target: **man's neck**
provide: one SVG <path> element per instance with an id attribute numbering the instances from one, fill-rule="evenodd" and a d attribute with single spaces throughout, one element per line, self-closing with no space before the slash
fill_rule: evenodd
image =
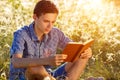
<path id="1" fill-rule="evenodd" d="M 45 35 L 41 32 L 34 26 L 35 33 L 39 41 L 41 41 L 43 39 L 43 35 Z"/>

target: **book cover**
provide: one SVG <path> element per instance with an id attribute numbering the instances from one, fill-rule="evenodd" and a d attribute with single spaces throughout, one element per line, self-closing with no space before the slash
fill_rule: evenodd
<path id="1" fill-rule="evenodd" d="M 84 43 L 74 42 L 69 42 L 66 46 L 62 52 L 62 54 L 67 54 L 67 59 L 66 57 L 65 62 L 72 62 L 76 60 L 80 57 L 81 53 L 85 51 L 83 50 L 85 50 L 91 46 L 93 44 L 94 40 L 92 39 L 88 40 L 88 41 Z"/>

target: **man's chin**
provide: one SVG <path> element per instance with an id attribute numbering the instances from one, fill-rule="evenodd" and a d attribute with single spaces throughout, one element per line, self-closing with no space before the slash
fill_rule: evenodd
<path id="1" fill-rule="evenodd" d="M 50 31 L 49 32 L 47 31 L 45 32 L 44 33 L 44 34 L 48 34 Z"/>

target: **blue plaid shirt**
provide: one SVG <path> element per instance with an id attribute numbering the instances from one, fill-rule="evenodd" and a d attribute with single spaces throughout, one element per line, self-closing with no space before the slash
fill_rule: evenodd
<path id="1" fill-rule="evenodd" d="M 14 37 L 10 52 L 10 56 L 12 57 L 12 55 L 18 53 L 23 54 L 23 58 L 42 58 L 52 56 L 56 54 L 57 48 L 65 49 L 63 48 L 65 47 L 67 43 L 71 41 L 68 37 L 65 36 L 63 32 L 62 32 L 58 29 L 53 27 L 51 31 L 43 37 L 42 41 L 39 41 L 34 31 L 34 22 L 28 26 L 25 26 L 19 30 L 18 29 L 15 33 L 14 31 Z M 12 64 L 10 64 L 10 76 L 9 80 L 17 80 L 15 79 L 21 80 L 25 80 L 24 75 L 25 70 L 24 68 L 18 69 L 19 68 L 14 68 Z"/>

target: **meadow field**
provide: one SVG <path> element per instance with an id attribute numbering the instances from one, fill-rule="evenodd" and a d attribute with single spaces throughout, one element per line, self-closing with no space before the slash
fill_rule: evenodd
<path id="1" fill-rule="evenodd" d="M 60 11 L 58 18 L 55 24 L 55 26 L 62 30 L 63 32 L 73 40 L 77 42 L 82 42 L 86 41 L 91 38 L 95 40 L 94 44 L 91 46 L 93 53 L 93 55 L 88 64 L 84 72 L 81 76 L 79 80 L 84 80 L 89 77 L 93 76 L 94 77 L 104 77 L 105 80 L 120 80 L 120 7 L 119 5 L 120 1 L 118 0 L 53 0 L 58 7 Z M 9 76 L 9 70 L 10 58 L 9 53 L 10 55 L 10 49 L 13 37 L 13 32 L 18 29 L 25 25 L 28 25 L 33 21 L 32 16 L 33 10 L 35 3 L 39 0 L 0 0 L 0 80 L 7 80 Z"/>

